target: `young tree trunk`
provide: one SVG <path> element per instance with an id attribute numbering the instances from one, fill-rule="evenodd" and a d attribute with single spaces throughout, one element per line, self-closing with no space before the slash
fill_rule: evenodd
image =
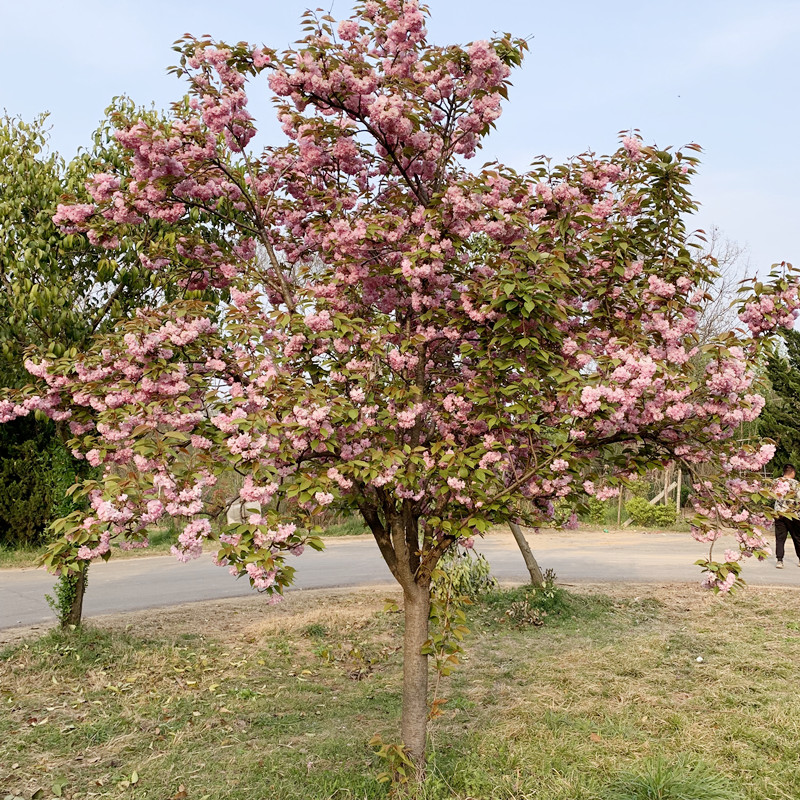
<path id="1" fill-rule="evenodd" d="M 544 586 L 544 580 L 542 572 L 519 525 L 513 523 L 509 523 L 511 531 L 521 552 L 530 576 L 531 584 L 537 588 Z"/>
<path id="2" fill-rule="evenodd" d="M 404 587 L 404 609 L 405 623 L 403 664 L 402 740 L 409 756 L 415 765 L 417 771 L 416 780 L 424 778 L 426 741 L 428 714 L 428 656 L 422 653 L 422 649 L 428 639 L 430 604 L 430 587 L 415 584 L 410 587 Z"/>
<path id="3" fill-rule="evenodd" d="M 67 610 L 62 609 L 60 617 L 60 627 L 63 629 L 73 626 L 77 627 L 81 624 L 83 603 L 86 587 L 86 580 L 90 562 L 86 561 L 81 567 L 73 584 L 69 586 L 70 577 L 62 576 L 58 579 L 65 582 L 65 588 L 69 587 L 70 602 Z M 70 449 L 66 444 L 73 437 L 65 422 L 58 422 L 56 426 L 56 433 L 69 453 Z M 73 455 L 72 464 L 78 464 Z"/>
<path id="4" fill-rule="evenodd" d="M 62 629 L 72 626 L 80 626 L 82 619 L 82 611 L 83 603 L 86 587 L 86 579 L 89 565 L 87 561 L 78 572 L 76 578 L 74 585 L 69 608 L 66 614 L 62 617 L 61 624 Z"/>

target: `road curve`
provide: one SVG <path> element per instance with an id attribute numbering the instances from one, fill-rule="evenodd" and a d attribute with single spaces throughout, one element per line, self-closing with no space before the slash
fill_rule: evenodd
<path id="1" fill-rule="evenodd" d="M 552 568 L 561 582 L 696 582 L 700 575 L 694 561 L 707 555 L 707 546 L 695 542 L 688 534 L 624 532 L 602 533 L 576 531 L 529 534 L 529 541 L 543 569 Z M 246 581 L 233 578 L 225 569 L 214 566 L 210 554 L 184 565 L 169 556 L 127 558 L 92 565 L 84 609 L 86 617 L 244 595 L 253 592 Z M 320 553 L 309 549 L 294 562 L 297 569 L 293 591 L 395 583 L 372 540 L 366 536 L 326 540 L 326 550 Z M 54 617 L 43 596 L 52 590 L 54 579 L 41 569 L 0 569 L 0 629 L 50 622 Z M 477 541 L 476 548 L 487 556 L 495 576 L 502 581 L 525 581 L 527 576 L 521 556 L 510 534 L 496 533 Z M 800 586 L 800 567 L 787 555 L 785 570 L 776 570 L 774 558 L 762 563 L 748 561 L 742 576 L 753 585 Z M 720 551 L 732 543 L 719 542 Z"/>

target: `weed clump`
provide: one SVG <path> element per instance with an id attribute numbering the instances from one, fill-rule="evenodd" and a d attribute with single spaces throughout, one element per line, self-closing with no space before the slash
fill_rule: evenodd
<path id="1" fill-rule="evenodd" d="M 654 758 L 645 762 L 639 771 L 621 773 L 604 796 L 604 800 L 739 800 L 742 796 L 729 779 L 712 769 L 703 762 L 680 758 L 671 763 L 662 758 Z"/>

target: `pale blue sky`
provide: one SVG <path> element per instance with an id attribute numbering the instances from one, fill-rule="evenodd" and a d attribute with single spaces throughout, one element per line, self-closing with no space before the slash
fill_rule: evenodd
<path id="1" fill-rule="evenodd" d="M 480 160 L 499 158 L 520 169 L 541 153 L 561 160 L 588 148 L 604 153 L 614 148 L 618 130 L 638 127 L 647 141 L 677 145 L 694 141 L 704 146 L 703 167 L 694 192 L 703 205 L 698 225 L 719 225 L 727 236 L 749 247 L 753 266 L 762 269 L 776 260 L 800 260 L 796 186 L 800 185 L 798 138 L 800 79 L 800 1 L 673 0 L 669 2 L 497 0 L 430 0 L 432 40 L 441 43 L 486 38 L 495 30 L 533 37 L 526 64 L 516 73 L 509 103 Z M 283 46 L 299 38 L 299 16 L 309 4 L 306 0 L 243 0 L 231 4 L 201 0 L 0 0 L 0 108 L 27 119 L 44 110 L 51 111 L 52 145 L 67 156 L 86 143 L 112 96 L 125 93 L 138 102 L 164 106 L 184 93 L 181 83 L 165 72 L 174 59 L 170 44 L 184 32 Z M 252 90 L 252 103 L 265 138 L 278 139 L 265 91 Z M 335 17 L 347 16 L 350 0 L 336 0 L 331 6 Z"/>

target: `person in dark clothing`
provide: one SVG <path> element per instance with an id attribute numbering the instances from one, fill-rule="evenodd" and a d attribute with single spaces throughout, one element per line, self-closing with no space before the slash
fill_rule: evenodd
<path id="1" fill-rule="evenodd" d="M 780 497 L 775 504 L 776 517 L 774 522 L 775 528 L 777 569 L 783 568 L 783 562 L 787 535 L 791 536 L 798 559 L 798 565 L 800 565 L 800 520 L 786 516 L 786 514 L 800 514 L 800 484 L 796 479 L 796 471 L 793 465 L 787 464 L 784 469 L 783 475 L 776 484 L 776 489 L 779 493 Z"/>

